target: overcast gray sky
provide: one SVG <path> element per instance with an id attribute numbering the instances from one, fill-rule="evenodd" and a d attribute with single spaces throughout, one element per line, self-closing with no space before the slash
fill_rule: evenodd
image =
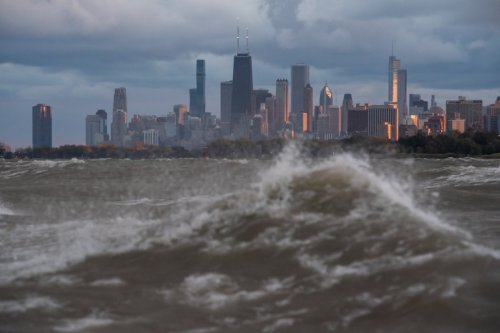
<path id="1" fill-rule="evenodd" d="M 387 70 L 392 40 L 395 46 L 394 52 L 408 72 L 408 93 L 420 93 L 425 100 L 435 93 L 439 105 L 460 95 L 483 100 L 484 105 L 491 104 L 500 93 L 500 0 L 199 0 L 0 0 L 0 140 L 14 147 L 31 146 L 31 107 L 39 102 L 53 106 L 53 141 L 55 146 L 68 143 L 81 144 L 85 141 L 85 116 L 103 107 L 110 113 L 115 87 L 126 86 L 130 114 L 167 114 L 175 103 L 188 103 L 188 89 L 195 86 L 195 59 L 206 59 L 207 83 L 207 111 L 219 115 L 219 82 L 232 79 L 232 58 L 235 52 L 235 35 L 237 16 L 242 30 L 249 28 L 255 88 L 268 88 L 273 92 L 276 78 L 290 78 L 290 66 L 298 61 L 311 65 L 311 79 L 315 94 L 315 104 L 324 81 L 328 81 L 340 105 L 344 93 L 351 92 L 355 103 L 383 103 L 387 98 Z"/>

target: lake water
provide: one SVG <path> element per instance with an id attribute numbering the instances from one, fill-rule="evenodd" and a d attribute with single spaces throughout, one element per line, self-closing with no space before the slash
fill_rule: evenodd
<path id="1" fill-rule="evenodd" d="M 500 160 L 464 159 L 410 159 L 342 153 L 327 159 L 309 159 L 300 155 L 292 145 L 274 160 L 224 160 L 204 159 L 134 160 L 0 161 L 0 332 L 422 332 L 500 332 Z"/>

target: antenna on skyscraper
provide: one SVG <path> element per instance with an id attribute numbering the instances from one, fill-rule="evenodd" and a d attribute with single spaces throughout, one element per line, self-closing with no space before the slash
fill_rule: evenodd
<path id="1" fill-rule="evenodd" d="M 240 37 L 239 28 L 239 16 L 237 19 L 237 37 L 236 35 L 237 43 L 237 55 L 239 52 L 239 41 Z"/>
<path id="2" fill-rule="evenodd" d="M 249 39 L 248 30 L 248 26 L 246 29 L 246 50 L 248 54 L 249 52 Z"/>
<path id="3" fill-rule="evenodd" d="M 392 45 L 391 56 L 394 56 L 394 42 L 392 39 Z"/>

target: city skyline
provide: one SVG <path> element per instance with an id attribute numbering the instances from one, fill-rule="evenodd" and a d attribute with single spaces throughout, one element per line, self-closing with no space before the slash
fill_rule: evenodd
<path id="1" fill-rule="evenodd" d="M 250 1 L 244 5 L 221 1 L 208 5 L 198 1 L 184 1 L 179 5 L 158 1 L 135 3 L 123 1 L 117 7 L 110 1 L 55 1 L 49 2 L 1 1 L 0 35 L 2 48 L 0 55 L 0 112 L 5 120 L 0 123 L 0 140 L 14 147 L 30 146 L 31 107 L 44 102 L 52 107 L 54 145 L 85 142 L 84 118 L 101 108 L 112 114 L 112 91 L 117 87 L 127 87 L 130 114 L 167 114 L 175 104 L 189 104 L 189 89 L 196 85 L 194 63 L 196 59 L 206 59 L 206 111 L 219 116 L 220 83 L 232 78 L 232 58 L 236 52 L 234 32 L 238 15 L 242 27 L 249 27 L 255 89 L 264 88 L 274 92 L 277 77 L 291 80 L 290 67 L 299 62 L 308 63 L 315 102 L 324 83 L 328 81 L 334 96 L 334 104 L 339 106 L 345 93 L 351 93 L 355 103 L 383 104 L 387 95 L 387 58 L 391 53 L 391 42 L 395 44 L 394 55 L 403 61 L 408 73 L 408 93 L 420 94 L 427 101 L 433 93 L 441 107 L 445 107 L 445 101 L 463 95 L 470 99 L 483 99 L 483 105 L 492 104 L 500 93 L 500 33 L 499 24 L 492 13 L 498 12 L 499 2 L 484 0 L 473 4 L 444 1 L 438 4 L 427 2 L 414 3 L 391 1 L 355 5 L 339 1 L 287 1 L 285 2 L 269 1 Z M 221 19 L 204 29 L 203 21 L 216 13 Z M 40 25 L 38 14 L 51 18 Z M 192 19 L 196 21 L 195 28 L 189 27 Z M 362 20 L 365 27 L 356 26 Z M 118 18 L 125 18 L 126 26 Z"/>

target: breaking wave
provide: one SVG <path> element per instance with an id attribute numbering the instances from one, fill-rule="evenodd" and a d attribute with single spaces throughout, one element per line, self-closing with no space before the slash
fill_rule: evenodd
<path id="1" fill-rule="evenodd" d="M 54 224 L 31 223 L 18 225 L 2 239 L 13 252 L 2 254 L 0 283 L 5 284 L 14 279 L 59 270 L 83 260 L 89 256 L 147 249 L 160 243 L 166 246 L 198 242 L 204 246 L 204 250 L 217 254 L 267 247 L 279 249 L 295 249 L 295 259 L 301 266 L 319 273 L 327 286 L 345 276 L 368 275 L 385 270 L 421 264 L 443 256 L 449 256 L 466 251 L 484 254 L 488 251 L 472 251 L 471 235 L 444 220 L 430 209 L 420 206 L 413 195 L 413 183 L 395 178 L 383 170 L 375 170 L 369 159 L 349 154 L 339 154 L 324 160 L 310 160 L 300 155 L 298 148 L 291 144 L 267 169 L 260 170 L 260 180 L 238 191 L 224 195 L 184 197 L 171 201 L 153 200 L 148 198 L 112 203 L 116 205 L 176 206 L 177 210 L 169 211 L 169 215 L 155 219 L 142 219 L 135 217 L 119 217 L 107 220 L 77 220 Z M 83 162 L 77 160 L 64 163 L 58 161 L 53 163 L 35 162 L 49 167 L 60 166 Z M 3 213 L 11 212 L 2 208 Z M 17 259 L 9 262 L 9 257 Z"/>

